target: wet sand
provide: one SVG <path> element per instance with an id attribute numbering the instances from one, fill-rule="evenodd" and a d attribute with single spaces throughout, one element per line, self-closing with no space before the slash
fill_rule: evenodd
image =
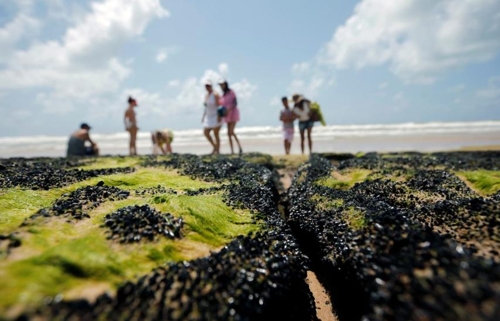
<path id="1" fill-rule="evenodd" d="M 464 149 L 471 150 L 486 150 L 497 149 L 500 142 L 500 134 L 490 133 L 451 134 L 401 135 L 396 136 L 382 135 L 370 137 L 315 137 L 313 131 L 313 151 L 320 153 L 333 153 L 384 152 L 397 152 L 412 151 L 429 152 L 459 150 Z M 10 147 L 0 146 L 0 154 L 2 158 L 17 157 L 65 157 L 66 145 L 62 143 L 49 148 L 41 146 L 36 149 L 27 149 L 23 147 Z M 259 152 L 274 155 L 280 155 L 284 154 L 283 140 L 276 138 L 249 139 L 241 138 L 241 142 L 244 152 Z M 200 155 L 211 153 L 210 144 L 204 140 L 188 143 L 174 140 L 172 146 L 175 153 L 187 153 Z M 104 145 L 97 141 L 101 150 L 101 155 L 128 155 L 128 149 L 126 140 L 112 145 Z M 138 141 L 138 154 L 143 155 L 152 154 L 152 144 L 148 141 Z M 301 151 L 299 134 L 296 132 L 292 146 L 291 154 L 300 155 Z M 221 153 L 226 154 L 230 153 L 227 137 L 223 136 L 221 140 Z M 309 151 L 306 145 L 306 154 Z"/>

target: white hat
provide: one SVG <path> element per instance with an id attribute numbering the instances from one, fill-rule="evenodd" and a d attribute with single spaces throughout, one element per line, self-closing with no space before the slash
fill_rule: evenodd
<path id="1" fill-rule="evenodd" d="M 218 84 L 222 84 L 227 82 L 226 79 L 221 77 L 220 79 L 219 77 Z"/>
<path id="2" fill-rule="evenodd" d="M 206 79 L 204 83 L 206 85 L 212 86 L 212 81 L 210 79 Z"/>

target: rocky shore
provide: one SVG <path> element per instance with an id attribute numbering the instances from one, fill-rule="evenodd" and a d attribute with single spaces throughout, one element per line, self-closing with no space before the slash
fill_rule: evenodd
<path id="1" fill-rule="evenodd" d="M 242 157 L 177 155 L 167 157 L 107 158 L 74 160 L 54 159 L 0 159 L 0 275 L 9 279 L 0 290 L 0 319 L 67 320 L 121 319 L 138 320 L 316 320 L 315 303 L 306 281 L 306 271 L 314 271 L 330 298 L 328 304 L 342 320 L 500 320 L 500 152 L 461 152 L 428 154 L 406 153 L 353 155 L 349 154 L 324 154 L 290 162 L 261 154 L 247 154 Z M 284 186 L 279 174 L 290 177 L 296 169 L 290 187 Z"/>

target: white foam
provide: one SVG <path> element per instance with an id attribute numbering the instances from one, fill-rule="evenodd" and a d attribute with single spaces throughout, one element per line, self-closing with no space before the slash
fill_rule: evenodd
<path id="1" fill-rule="evenodd" d="M 435 135 L 450 135 L 485 134 L 500 135 L 500 121 L 479 121 L 477 122 L 439 122 L 417 123 L 382 124 L 348 125 L 335 125 L 321 126 L 316 123 L 313 133 L 314 138 L 321 140 L 328 140 L 371 137 L 395 137 Z M 30 155 L 34 153 L 38 155 L 64 155 L 68 136 L 52 136 L 40 135 L 38 136 L 0 137 L 0 157 L 7 157 L 14 155 Z M 282 135 L 281 126 L 272 126 L 237 127 L 236 131 L 240 139 L 267 142 L 265 141 L 281 139 Z M 99 145 L 102 151 L 120 152 L 127 149 L 129 133 L 123 132 L 108 134 L 92 133 L 92 137 Z M 206 140 L 202 133 L 202 128 L 197 129 L 175 131 L 174 145 L 179 146 L 194 146 L 205 144 Z M 150 132 L 138 132 L 138 139 L 137 144 L 143 148 L 151 148 Z M 227 129 L 223 128 L 221 132 L 221 137 L 226 137 Z"/>

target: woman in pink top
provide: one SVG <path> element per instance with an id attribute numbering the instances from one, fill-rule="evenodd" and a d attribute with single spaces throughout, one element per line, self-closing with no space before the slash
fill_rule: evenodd
<path id="1" fill-rule="evenodd" d="M 234 137 L 239 148 L 240 156 L 243 152 L 240 143 L 234 131 L 236 124 L 240 119 L 239 110 L 237 106 L 237 99 L 234 91 L 229 88 L 227 81 L 222 80 L 218 82 L 223 92 L 222 98 L 220 96 L 219 103 L 220 105 L 226 107 L 227 113 L 224 119 L 227 124 L 229 141 L 230 146 L 231 150 L 231 154 L 234 154 L 233 143 L 232 138 Z"/>

